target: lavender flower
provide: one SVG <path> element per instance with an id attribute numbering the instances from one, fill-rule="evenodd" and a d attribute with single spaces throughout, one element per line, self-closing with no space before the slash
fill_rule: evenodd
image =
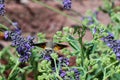
<path id="1" fill-rule="evenodd" d="M 87 20 L 87 25 L 90 25 L 94 23 L 94 21 L 92 17 L 88 16 L 89 17 L 82 17 L 82 20 Z"/>
<path id="2" fill-rule="evenodd" d="M 94 27 L 93 29 L 93 33 L 94 35 L 97 31 L 96 27 Z"/>
<path id="3" fill-rule="evenodd" d="M 78 69 L 74 68 L 72 70 L 74 71 L 75 79 L 76 80 L 80 80 L 80 76 L 79 78 L 80 74 L 80 71 Z"/>
<path id="4" fill-rule="evenodd" d="M 75 80 L 80 80 L 80 71 L 78 69 L 74 68 L 73 68 L 69 70 L 61 70 L 60 69 L 59 74 L 63 80 L 67 80 L 69 79 L 69 80 L 73 78 L 72 76 L 71 78 L 72 74 L 71 76 L 69 74 L 69 77 L 67 73 L 70 72 L 68 73 L 74 72 L 74 75 L 73 75 Z M 67 78 L 68 79 L 66 79 L 66 78 Z"/>
<path id="5" fill-rule="evenodd" d="M 113 34 L 109 34 L 108 36 L 102 38 L 102 39 L 107 45 L 107 46 L 111 48 L 116 55 L 117 59 L 120 60 L 120 40 L 114 40 L 114 38 Z"/>
<path id="6" fill-rule="evenodd" d="M 59 57 L 59 59 L 58 59 L 61 66 L 61 67 L 65 67 L 67 65 L 68 67 L 69 63 L 69 59 L 65 57 Z"/>
<path id="7" fill-rule="evenodd" d="M 19 26 L 18 22 L 13 22 L 12 25 L 17 29 L 19 30 L 17 31 L 21 31 L 19 27 Z"/>
<path id="8" fill-rule="evenodd" d="M 24 62 L 28 61 L 28 60 L 31 55 L 31 49 L 33 48 L 32 43 L 33 45 L 33 39 L 35 38 L 30 37 L 30 36 L 26 39 L 21 36 L 21 30 L 18 28 L 17 27 L 15 31 L 6 31 L 5 34 L 5 39 L 11 40 L 12 42 L 12 46 L 16 47 L 16 49 L 19 55 L 20 55 L 20 59 L 18 59 L 22 62 Z"/>
<path id="9" fill-rule="evenodd" d="M 5 7 L 4 0 L 0 0 L 0 15 L 2 15 L 3 16 L 5 12 Z"/>
<path id="10" fill-rule="evenodd" d="M 61 71 L 60 69 L 59 74 L 63 79 L 66 75 L 66 71 L 62 70 Z"/>
<path id="11" fill-rule="evenodd" d="M 113 46 L 114 41 L 115 42 L 113 34 L 109 33 L 108 36 L 102 38 L 102 40 L 106 43 L 108 47 L 112 48 Z"/>
<path id="12" fill-rule="evenodd" d="M 63 3 L 64 7 L 63 5 L 64 8 L 69 10 L 71 8 L 71 4 L 72 4 L 71 0 L 63 0 Z"/>

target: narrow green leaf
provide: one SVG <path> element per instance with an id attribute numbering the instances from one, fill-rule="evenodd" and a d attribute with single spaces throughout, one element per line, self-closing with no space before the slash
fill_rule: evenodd
<path id="1" fill-rule="evenodd" d="M 70 34 L 67 38 L 68 43 L 69 43 L 74 50 L 80 51 L 80 46 L 78 41 L 74 39 L 74 36 L 73 38 Z"/>
<path id="2" fill-rule="evenodd" d="M 5 26 L 1 24 L 0 25 L 0 31 L 5 31 L 9 29 Z"/>
<path id="3" fill-rule="evenodd" d="M 111 78 L 111 80 L 120 80 L 120 74 L 119 73 L 115 73 Z"/>

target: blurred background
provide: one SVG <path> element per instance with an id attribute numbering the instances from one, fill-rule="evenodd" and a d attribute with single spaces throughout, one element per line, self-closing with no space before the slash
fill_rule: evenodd
<path id="1" fill-rule="evenodd" d="M 39 4 L 32 2 L 32 0 L 5 0 L 6 2 L 6 13 L 9 18 L 14 22 L 18 22 L 24 34 L 28 35 L 29 34 L 35 34 L 39 32 L 45 33 L 47 38 L 48 39 L 52 38 L 56 31 L 62 30 L 63 27 L 67 26 L 71 27 L 73 25 L 78 25 L 81 23 L 78 23 L 75 21 L 51 10 Z M 87 11 L 92 11 L 93 13 L 97 11 L 99 7 L 103 5 L 103 1 L 101 0 L 72 0 L 72 8 L 71 10 L 67 10 L 63 9 L 62 0 L 39 0 L 41 1 L 48 5 L 65 13 L 71 16 L 75 19 L 79 21 L 81 21 L 82 17 L 85 16 Z M 98 14 L 97 16 L 99 21 L 104 24 L 107 25 L 110 21 L 108 14 L 106 14 L 102 12 L 98 12 Z M 1 23 L 9 27 L 9 28 L 13 28 L 12 27 L 3 17 L 0 17 L 0 23 Z M 93 37 L 90 34 L 90 33 L 88 30 L 84 39 L 90 40 Z M 116 0 L 115 3 L 116 6 L 119 6 L 120 4 L 120 0 Z"/>

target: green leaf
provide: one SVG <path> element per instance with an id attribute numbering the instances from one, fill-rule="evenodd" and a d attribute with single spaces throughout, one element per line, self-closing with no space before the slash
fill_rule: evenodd
<path id="1" fill-rule="evenodd" d="M 120 74 L 119 73 L 115 73 L 111 78 L 111 80 L 120 80 Z"/>
<path id="2" fill-rule="evenodd" d="M 9 29 L 5 26 L 1 24 L 0 25 L 0 31 L 5 31 Z"/>
<path id="3" fill-rule="evenodd" d="M 16 69 L 10 77 L 9 80 L 15 80 L 16 76 L 20 73 L 19 69 Z"/>
<path id="4" fill-rule="evenodd" d="M 0 64 L 0 73 L 3 73 L 5 70 L 5 66 Z"/>
<path id="5" fill-rule="evenodd" d="M 73 38 L 70 34 L 67 38 L 68 43 L 69 43 L 74 50 L 80 51 L 80 47 L 79 43 L 75 38 L 74 40 L 74 36 Z"/>

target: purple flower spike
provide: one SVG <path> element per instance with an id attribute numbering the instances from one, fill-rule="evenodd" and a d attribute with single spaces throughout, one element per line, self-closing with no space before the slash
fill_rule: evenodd
<path id="1" fill-rule="evenodd" d="M 103 37 L 103 41 L 108 42 L 109 40 L 113 40 L 114 39 L 114 35 L 110 33 L 107 35 L 109 36 Z"/>
<path id="2" fill-rule="evenodd" d="M 108 36 L 102 38 L 102 39 L 106 44 L 107 46 L 111 48 L 116 55 L 117 59 L 120 60 L 120 40 L 114 40 L 114 38 L 113 34 L 110 33 Z"/>
<path id="3" fill-rule="evenodd" d="M 28 39 L 24 38 L 21 34 L 21 30 L 18 28 L 16 28 L 15 31 L 6 31 L 5 34 L 5 39 L 13 41 L 12 42 L 12 46 L 17 47 L 16 49 L 19 55 L 20 55 L 20 59 L 18 59 L 22 62 L 25 62 L 29 60 L 27 59 L 29 59 L 31 55 L 31 51 L 33 47 L 32 43 L 33 45 L 33 39 L 35 38 L 29 37 Z"/>
<path id="4" fill-rule="evenodd" d="M 59 57 L 59 61 L 61 65 L 61 67 L 64 67 L 66 64 L 68 67 L 69 63 L 69 59 L 65 57 Z"/>
<path id="5" fill-rule="evenodd" d="M 4 34 L 6 36 L 4 36 L 6 40 L 9 36 L 9 31 L 5 31 Z"/>
<path id="6" fill-rule="evenodd" d="M 4 0 L 0 0 L 0 15 L 2 15 L 3 16 L 5 12 L 5 7 Z"/>
<path id="7" fill-rule="evenodd" d="M 95 34 L 97 31 L 96 26 L 93 30 L 93 34 Z"/>
<path id="8" fill-rule="evenodd" d="M 79 78 L 80 74 L 80 71 L 78 69 L 74 68 L 70 70 L 73 71 L 74 71 L 75 79 L 76 80 L 80 80 L 80 76 Z"/>
<path id="9" fill-rule="evenodd" d="M 120 53 L 116 53 L 116 56 L 119 61 L 120 59 Z"/>
<path id="10" fill-rule="evenodd" d="M 19 61 L 22 62 L 27 62 L 30 56 L 26 55 L 24 56 L 20 56 L 20 57 Z"/>
<path id="11" fill-rule="evenodd" d="M 94 19 L 90 16 L 85 16 L 87 17 L 82 17 L 82 19 L 80 20 L 84 21 L 82 20 L 87 20 L 87 22 L 88 20 L 87 25 L 92 25 L 94 23 Z"/>
<path id="12" fill-rule="evenodd" d="M 45 56 L 44 59 L 50 61 L 51 59 L 51 57 L 49 56 Z"/>
<path id="13" fill-rule="evenodd" d="M 70 8 L 71 10 L 71 4 L 72 4 L 71 0 L 63 0 L 63 2 L 64 8 L 69 10 Z"/>
<path id="14" fill-rule="evenodd" d="M 17 22 L 13 22 L 12 25 L 17 27 L 18 29 L 19 26 Z"/>
<path id="15" fill-rule="evenodd" d="M 59 74 L 62 78 L 66 76 L 66 72 L 62 70 L 60 70 Z"/>

